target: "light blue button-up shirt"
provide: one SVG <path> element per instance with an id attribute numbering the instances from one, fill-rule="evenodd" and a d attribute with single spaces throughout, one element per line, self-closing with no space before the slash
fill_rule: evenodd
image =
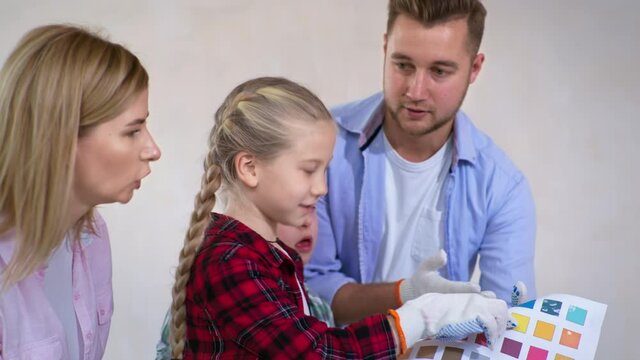
<path id="1" fill-rule="evenodd" d="M 479 254 L 480 260 L 480 284 L 483 290 L 493 290 L 498 297 L 510 302 L 512 286 L 520 279 L 528 287 L 528 298 L 536 298 L 534 267 L 535 235 L 535 209 L 530 189 L 524 176 L 490 138 L 476 128 L 461 110 L 454 121 L 454 159 L 443 188 L 446 198 L 444 217 L 444 249 L 449 256 L 444 274 L 451 280 L 469 281 Z M 383 149 L 370 145 L 375 137 L 380 135 L 384 109 L 383 94 L 379 93 L 365 99 L 337 107 L 331 111 L 339 127 L 333 158 L 328 171 L 328 193 L 317 204 L 319 231 L 317 245 L 310 261 L 305 267 L 305 278 L 309 286 L 330 303 L 339 288 L 348 282 L 371 283 L 382 239 L 385 205 L 384 192 L 385 170 Z"/>

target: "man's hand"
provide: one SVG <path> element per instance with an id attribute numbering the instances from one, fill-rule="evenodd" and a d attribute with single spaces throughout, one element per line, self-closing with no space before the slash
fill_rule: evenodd
<path id="1" fill-rule="evenodd" d="M 437 254 L 424 260 L 412 276 L 408 279 L 399 280 L 398 303 L 402 304 L 410 300 L 417 298 L 426 293 L 480 293 L 480 286 L 469 282 L 451 281 L 444 278 L 438 273 L 438 269 L 447 264 L 447 255 L 444 250 L 440 250 Z"/>

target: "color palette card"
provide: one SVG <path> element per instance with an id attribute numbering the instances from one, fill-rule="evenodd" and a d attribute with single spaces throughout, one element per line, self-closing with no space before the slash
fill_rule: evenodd
<path id="1" fill-rule="evenodd" d="M 607 305 L 571 295 L 561 294 L 554 294 L 522 304 L 509 310 L 518 324 L 516 328 L 507 331 L 503 337 L 498 340 L 492 350 L 488 348 L 483 334 L 474 335 L 462 341 L 450 342 L 424 340 L 415 344 L 401 359 L 464 360 L 583 360 L 594 359 Z"/>

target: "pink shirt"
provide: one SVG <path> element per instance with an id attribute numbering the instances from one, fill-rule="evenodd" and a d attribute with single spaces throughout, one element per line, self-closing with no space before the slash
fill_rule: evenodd
<path id="1" fill-rule="evenodd" d="M 0 294 L 0 360 L 61 359 L 68 358 L 66 336 L 60 320 L 51 306 L 44 291 L 44 276 L 46 265 L 37 271 Z M 82 234 L 80 247 L 76 242 L 73 250 L 72 267 L 73 306 L 76 314 L 79 334 L 80 360 L 98 360 L 102 358 L 106 345 L 113 311 L 111 253 L 107 229 L 103 219 L 96 213 L 96 234 Z M 15 245 L 15 230 L 0 236 L 0 273 L 5 269 L 12 255 Z"/>

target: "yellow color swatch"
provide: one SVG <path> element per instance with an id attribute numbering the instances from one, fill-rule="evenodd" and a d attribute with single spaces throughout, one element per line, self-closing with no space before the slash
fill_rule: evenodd
<path id="1" fill-rule="evenodd" d="M 555 359 L 553 360 L 574 360 L 574 359 L 567 356 L 562 355 L 560 354 L 556 354 Z"/>
<path id="2" fill-rule="evenodd" d="M 550 341 L 552 340 L 555 329 L 555 325 L 542 321 L 538 320 L 534 333 L 534 336 L 543 339 Z"/>
<path id="3" fill-rule="evenodd" d="M 516 313 L 515 312 L 511 314 L 512 316 L 516 321 L 518 325 L 518 326 L 513 329 L 514 330 L 522 333 L 526 333 L 530 321 L 530 317 Z"/>

